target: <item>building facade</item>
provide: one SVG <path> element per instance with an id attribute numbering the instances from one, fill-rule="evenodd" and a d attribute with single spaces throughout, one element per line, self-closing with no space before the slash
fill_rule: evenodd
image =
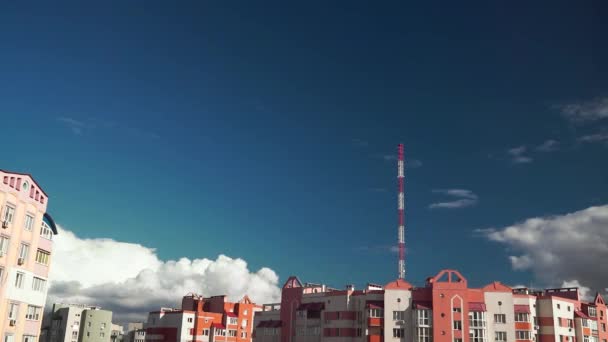
<path id="1" fill-rule="evenodd" d="M 31 175 L 0 170 L 0 334 L 4 342 L 33 342 L 38 340 L 47 292 L 49 270 L 53 253 L 53 235 L 57 234 L 57 229 L 53 220 L 47 212 L 48 196 Z"/>
<path id="2" fill-rule="evenodd" d="M 127 328 L 123 338 L 123 341 L 128 342 L 144 342 L 145 340 L 145 329 L 143 329 L 143 322 L 133 322 L 127 324 Z"/>
<path id="3" fill-rule="evenodd" d="M 356 290 L 351 286 L 340 290 L 317 284 L 303 284 L 297 277 L 290 277 L 283 286 L 281 303 L 263 305 L 263 312 L 256 313 L 253 337 L 254 342 L 433 342 L 530 342 L 607 342 L 608 336 L 606 329 L 607 319 L 606 306 L 602 297 L 598 294 L 592 302 L 582 302 L 577 288 L 550 289 L 541 291 L 525 289 L 513 289 L 498 282 L 494 282 L 482 288 L 469 288 L 466 279 L 456 270 L 444 270 L 435 276 L 428 278 L 424 287 L 414 287 L 406 281 L 400 279 L 383 286 L 368 284 L 364 290 Z"/>
<path id="4" fill-rule="evenodd" d="M 112 312 L 107 310 L 103 310 L 98 307 L 74 304 L 58 304 L 53 304 L 53 309 L 49 316 L 45 318 L 45 325 L 43 329 L 44 340 L 40 342 L 111 342 L 113 330 L 112 317 Z"/>
<path id="5" fill-rule="evenodd" d="M 144 325 L 145 335 L 145 341 L 188 342 L 251 342 L 252 328 L 254 313 L 262 308 L 255 304 L 246 296 L 238 302 L 230 302 L 226 300 L 226 296 L 218 296 L 207 298 L 192 294 L 183 297 L 181 309 L 168 309 L 164 308 L 159 311 L 150 312 L 147 321 Z"/>

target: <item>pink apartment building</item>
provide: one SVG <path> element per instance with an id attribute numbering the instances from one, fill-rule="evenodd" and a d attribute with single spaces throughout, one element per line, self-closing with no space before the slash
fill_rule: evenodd
<path id="1" fill-rule="evenodd" d="M 53 235 L 57 234 L 55 223 L 47 212 L 48 196 L 31 175 L 0 170 L 0 335 L 3 342 L 35 342 L 38 338 L 48 285 L 47 281 L 52 253 Z"/>
<path id="2" fill-rule="evenodd" d="M 607 320 L 606 305 L 599 293 L 591 303 L 582 301 L 577 288 L 550 289 L 541 291 L 534 291 L 527 289 L 513 289 L 498 282 L 493 282 L 481 288 L 469 288 L 466 279 L 456 270 L 443 270 L 435 276 L 428 278 L 424 287 L 415 287 L 401 279 L 382 286 L 370 284 L 363 290 L 355 290 L 351 285 L 342 290 L 330 288 L 324 285 L 302 283 L 297 277 L 290 277 L 283 286 L 281 303 L 263 305 L 263 312 L 255 313 L 253 342 L 412 342 L 486 342 L 497 341 L 522 342 L 526 341 L 553 342 L 607 342 L 608 336 L 606 329 Z"/>

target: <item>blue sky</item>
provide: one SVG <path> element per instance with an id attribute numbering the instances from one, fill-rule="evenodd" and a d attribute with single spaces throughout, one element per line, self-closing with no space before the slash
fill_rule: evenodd
<path id="1" fill-rule="evenodd" d="M 396 144 L 404 142 L 409 166 L 406 172 L 407 276 L 416 284 L 443 268 L 457 268 L 476 286 L 496 279 L 512 284 L 534 282 L 531 272 L 512 270 L 505 247 L 473 234 L 476 229 L 501 228 L 531 217 L 569 213 L 608 202 L 607 124 L 602 109 L 608 106 L 608 48 L 604 41 L 606 4 L 599 1 L 538 2 L 528 8 L 515 3 L 481 1 L 473 4 L 374 4 L 363 2 L 307 2 L 296 5 L 283 2 L 200 2 L 109 1 L 102 4 L 61 3 L 7 3 L 0 5 L 0 113 L 4 144 L 1 168 L 32 173 L 50 196 L 50 210 L 59 223 L 84 238 L 106 237 L 154 247 L 162 259 L 211 257 L 221 253 L 245 259 L 253 269 L 268 265 L 283 279 L 294 273 L 307 281 L 322 281 L 338 286 L 348 283 L 385 282 L 396 277 L 396 255 L 389 250 L 396 240 Z M 469 189 L 467 207 L 430 209 L 430 204 L 460 199 L 436 190 Z"/>

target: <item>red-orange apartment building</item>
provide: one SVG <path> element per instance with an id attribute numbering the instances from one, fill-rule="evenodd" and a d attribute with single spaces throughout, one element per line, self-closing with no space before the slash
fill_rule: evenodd
<path id="1" fill-rule="evenodd" d="M 165 342 L 251 342 L 252 329 L 254 312 L 261 310 L 261 306 L 256 305 L 246 296 L 238 302 L 230 302 L 226 300 L 226 296 L 217 296 L 206 298 L 193 294 L 183 297 L 181 309 L 169 309 L 163 308 L 158 311 L 150 312 L 147 321 L 144 325 L 146 341 Z"/>

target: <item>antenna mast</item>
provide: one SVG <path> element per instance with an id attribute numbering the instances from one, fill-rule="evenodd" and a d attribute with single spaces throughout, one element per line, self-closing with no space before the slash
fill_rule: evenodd
<path id="1" fill-rule="evenodd" d="M 404 237 L 405 229 L 405 218 L 404 211 L 405 207 L 404 196 L 404 145 L 399 143 L 398 148 L 398 185 L 399 189 L 398 196 L 398 220 L 399 224 L 398 229 L 398 240 L 399 256 L 398 269 L 399 279 L 405 279 L 405 241 Z"/>

